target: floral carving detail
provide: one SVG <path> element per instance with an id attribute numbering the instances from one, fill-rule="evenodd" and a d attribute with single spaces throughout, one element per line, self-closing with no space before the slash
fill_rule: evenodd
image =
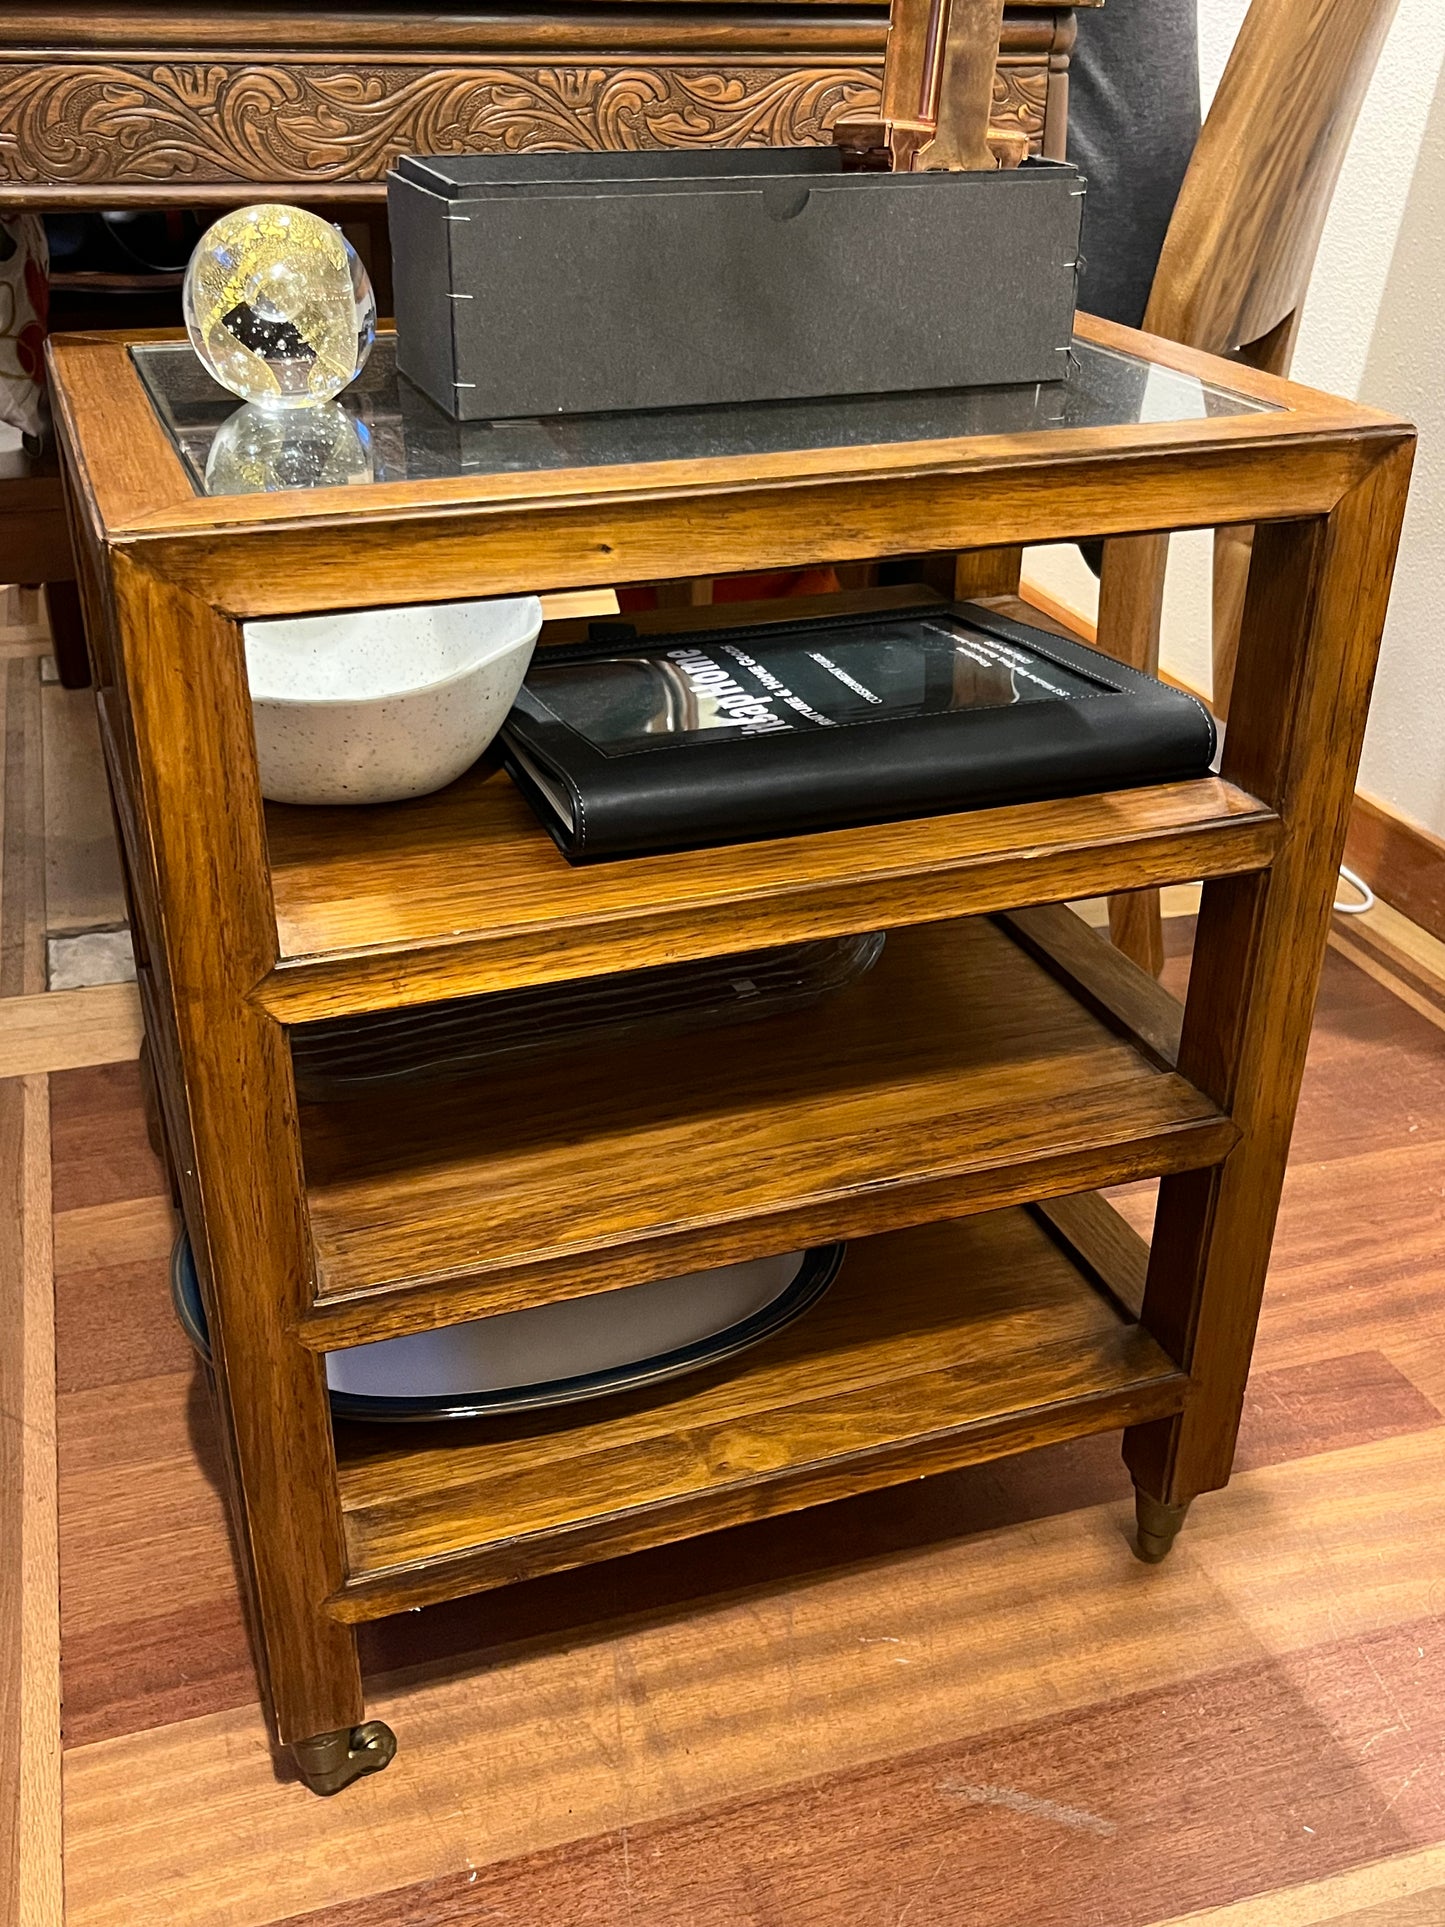
<path id="1" fill-rule="evenodd" d="M 239 65 L 221 62 L 0 64 L 0 181 L 17 184 L 379 181 L 398 154 L 826 144 L 838 115 L 877 108 L 878 70 L 864 66 L 696 68 L 590 64 L 574 66 L 462 66 L 422 70 L 409 66 Z"/>
<path id="2" fill-rule="evenodd" d="M 1046 67 L 1001 64 L 995 73 L 991 119 L 993 125 L 1028 134 L 1035 151 L 1041 145 L 1046 116 L 1049 76 Z"/>

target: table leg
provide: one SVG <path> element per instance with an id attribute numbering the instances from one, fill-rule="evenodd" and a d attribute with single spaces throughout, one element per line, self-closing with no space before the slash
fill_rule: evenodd
<path id="1" fill-rule="evenodd" d="M 209 1321 L 217 1401 L 242 1577 L 250 1599 L 259 1668 L 277 1742 L 291 1749 L 302 1778 L 323 1793 L 388 1763 L 392 1738 L 366 1726 L 354 1630 L 332 1618 L 326 1603 L 345 1581 L 345 1553 L 324 1362 L 294 1335 L 312 1300 L 314 1265 L 299 1147 L 294 1082 L 285 1032 L 251 1001 L 251 991 L 275 962 L 277 942 L 239 627 L 187 593 L 118 557 L 112 574 L 126 648 L 117 654 L 117 687 L 130 727 L 107 731 L 108 752 L 124 762 L 116 794 L 145 793 L 150 837 L 127 837 L 150 985 L 156 1067 L 164 1083 L 187 1223 Z"/>
<path id="2" fill-rule="evenodd" d="M 67 689 L 81 689 L 90 686 L 91 674 L 80 594 L 76 580 L 49 581 L 42 587 L 53 652 L 60 683 Z"/>
<path id="3" fill-rule="evenodd" d="M 1223 774 L 1276 808 L 1284 826 L 1280 852 L 1270 872 L 1207 883 L 1203 894 L 1178 1069 L 1231 1113 L 1243 1138 L 1221 1166 L 1168 1178 L 1161 1185 L 1143 1312 L 1143 1324 L 1192 1375 L 1194 1391 L 1182 1415 L 1129 1430 L 1124 1445 L 1155 1550 L 1164 1537 L 1156 1507 L 1178 1508 L 1228 1481 L 1310 1030 L 1409 474 L 1410 448 L 1390 449 L 1327 518 L 1260 526 L 1255 542 Z"/>

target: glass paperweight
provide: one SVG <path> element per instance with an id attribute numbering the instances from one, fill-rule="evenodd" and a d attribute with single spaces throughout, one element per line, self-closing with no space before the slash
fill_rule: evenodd
<path id="1" fill-rule="evenodd" d="M 304 209 L 262 203 L 226 214 L 206 231 L 192 255 L 185 278 L 183 304 L 190 341 L 207 371 L 222 385 L 261 408 L 290 410 L 330 401 L 354 379 L 364 365 L 375 335 L 375 301 L 366 270 L 340 230 Z"/>
<path id="2" fill-rule="evenodd" d="M 334 400 L 303 409 L 248 404 L 229 416 L 214 436 L 206 463 L 205 482 L 211 494 L 238 494 L 365 483 L 374 479 L 372 444 L 366 426 Z"/>

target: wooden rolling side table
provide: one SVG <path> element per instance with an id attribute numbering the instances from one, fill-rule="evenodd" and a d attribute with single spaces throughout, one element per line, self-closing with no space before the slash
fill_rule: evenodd
<path id="1" fill-rule="evenodd" d="M 132 886 L 149 1037 L 209 1317 L 237 1530 L 275 1733 L 319 1792 L 386 1763 L 395 1742 L 363 1713 L 357 1621 L 1073 1435 L 1122 1427 L 1146 1556 L 1163 1556 L 1191 1499 L 1228 1478 L 1412 454 L 1407 425 L 1181 348 L 1087 320 L 1066 386 L 605 423 L 455 428 L 394 382 L 385 339 L 350 406 L 368 415 L 381 480 L 348 488 L 207 499 L 196 478 L 227 409 L 182 347 L 79 336 L 53 345 L 58 413 L 73 493 L 101 721 Z M 565 865 L 502 773 L 485 764 L 429 800 L 352 812 L 265 807 L 259 794 L 240 623 L 249 617 L 1233 523 L 1259 525 L 1223 772 L 1192 782 L 579 869 Z M 331 1422 L 322 1363 L 326 1350 L 839 1237 L 855 1240 L 837 1285 L 809 1316 L 729 1366 L 558 1418 L 386 1431 Z M 725 1051 L 676 1043 L 589 1050 L 387 1105 L 298 1103 L 288 1031 L 312 1021 L 886 925 L 893 933 L 877 970 L 814 1011 L 730 1033 Z M 1062 906 L 1070 899 L 1203 877 L 1205 885 L 1187 1005 L 1172 1000 Z M 1152 1245 L 1145 1251 L 1100 1188 L 1162 1177 Z"/>

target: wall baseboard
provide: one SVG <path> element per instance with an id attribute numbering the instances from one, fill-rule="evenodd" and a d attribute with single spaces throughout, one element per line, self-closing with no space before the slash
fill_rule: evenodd
<path id="1" fill-rule="evenodd" d="M 1445 840 L 1372 797 L 1357 792 L 1352 809 L 1344 860 L 1383 900 L 1435 938 L 1445 941 Z M 1091 645 L 1097 641 L 1096 628 L 1088 616 L 1027 579 L 1020 587 L 1020 598 Z M 1199 691 L 1166 673 L 1161 679 L 1206 701 Z"/>
<path id="2" fill-rule="evenodd" d="M 1431 936 L 1402 913 L 1380 900 L 1369 910 L 1359 914 L 1334 916 L 1329 941 L 1331 947 L 1441 1030 L 1445 1032 L 1445 943 Z"/>
<path id="3" fill-rule="evenodd" d="M 1097 644 L 1097 625 L 1091 616 L 1025 576 L 1020 582 L 1018 592 L 1019 598 L 1091 646 Z"/>
<path id="4" fill-rule="evenodd" d="M 1353 805 L 1346 843 L 1345 860 L 1383 900 L 1437 939 L 1445 941 L 1445 840 L 1373 798 L 1358 792 Z"/>

